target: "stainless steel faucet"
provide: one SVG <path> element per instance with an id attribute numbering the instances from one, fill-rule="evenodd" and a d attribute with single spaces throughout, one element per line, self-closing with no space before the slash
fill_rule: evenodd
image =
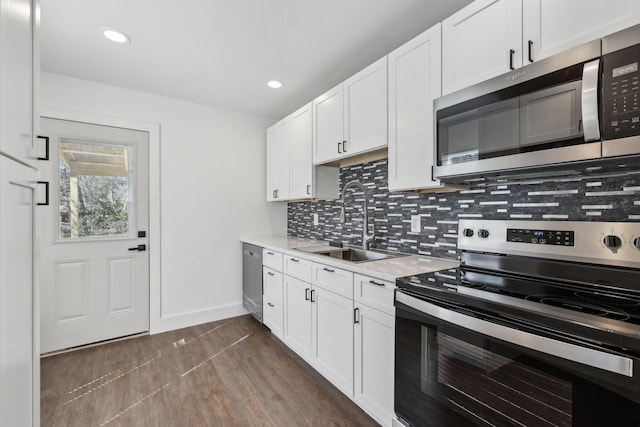
<path id="1" fill-rule="evenodd" d="M 346 191 L 349 187 L 354 186 L 359 187 L 362 191 L 364 196 L 363 217 L 363 231 L 362 246 L 364 250 L 368 250 L 371 242 L 375 239 L 374 233 L 375 231 L 373 223 L 372 225 L 371 234 L 368 234 L 369 229 L 368 218 L 368 201 L 366 189 L 363 184 L 356 180 L 352 180 L 344 185 L 342 192 L 342 205 L 340 217 L 340 223 L 346 223 L 345 199 Z"/>

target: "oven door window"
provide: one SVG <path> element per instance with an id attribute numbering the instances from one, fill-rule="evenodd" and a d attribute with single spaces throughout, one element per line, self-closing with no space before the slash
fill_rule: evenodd
<path id="1" fill-rule="evenodd" d="M 491 424 L 526 425 L 572 426 L 572 384 L 547 372 L 536 369 L 516 357 L 512 359 L 455 338 L 440 332 L 436 337 L 436 354 L 424 354 L 423 363 L 424 393 L 430 387 L 439 388 L 443 393 L 442 397 L 459 410 Z M 423 328 L 423 335 L 435 334 L 433 330 Z M 432 357 L 436 358 L 437 369 L 433 369 Z"/>
<path id="2" fill-rule="evenodd" d="M 398 417 L 413 426 L 599 426 L 603 425 L 640 426 L 640 406 L 616 393 L 604 388 L 589 378 L 550 363 L 534 351 L 526 350 L 431 317 L 397 308 L 396 324 L 395 410 Z"/>

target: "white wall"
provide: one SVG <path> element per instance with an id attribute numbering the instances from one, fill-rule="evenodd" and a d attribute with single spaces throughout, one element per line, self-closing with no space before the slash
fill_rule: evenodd
<path id="1" fill-rule="evenodd" d="M 241 305 L 241 236 L 253 235 L 286 234 L 286 203 L 265 203 L 265 130 L 273 121 L 258 117 L 76 79 L 49 73 L 42 73 L 40 106 L 156 123 L 160 124 L 160 174 L 161 260 L 159 295 L 152 295 L 152 300 L 159 297 L 161 313 L 151 313 L 152 332 L 158 332 L 233 316 L 245 312 Z"/>

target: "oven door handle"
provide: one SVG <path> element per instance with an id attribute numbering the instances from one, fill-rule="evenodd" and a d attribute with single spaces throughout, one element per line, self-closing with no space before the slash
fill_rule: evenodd
<path id="1" fill-rule="evenodd" d="M 428 315 L 455 325 L 469 329 L 485 335 L 543 353 L 629 377 L 633 378 L 633 360 L 628 358 L 603 352 L 556 340 L 511 328 L 449 310 L 422 300 L 397 291 L 396 301 Z"/>
<path id="2" fill-rule="evenodd" d="M 587 142 L 600 140 L 600 133 L 598 107 L 598 85 L 600 62 L 600 58 L 584 64 L 583 69 L 582 82 L 581 101 L 584 141 Z"/>

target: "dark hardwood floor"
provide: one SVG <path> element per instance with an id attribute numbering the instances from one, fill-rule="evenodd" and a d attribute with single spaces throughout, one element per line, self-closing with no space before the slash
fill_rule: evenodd
<path id="1" fill-rule="evenodd" d="M 41 363 L 41 423 L 42 427 L 103 426 L 170 427 L 193 426 L 378 426 L 372 419 L 249 315 L 155 335 L 140 337 L 44 358 Z"/>

